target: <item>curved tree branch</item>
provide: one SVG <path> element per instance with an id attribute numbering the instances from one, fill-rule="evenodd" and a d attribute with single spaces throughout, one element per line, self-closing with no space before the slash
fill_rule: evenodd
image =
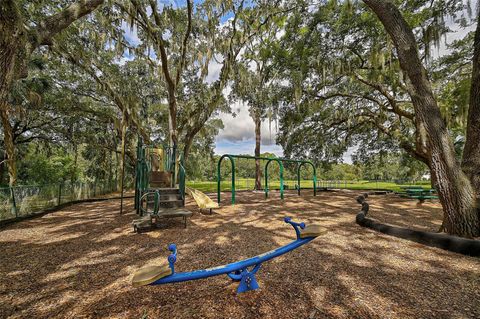
<path id="1" fill-rule="evenodd" d="M 33 43 L 33 47 L 37 47 L 39 45 L 48 45 L 52 44 L 52 37 L 68 27 L 75 21 L 90 13 L 103 3 L 105 0 L 81 0 L 70 5 L 63 10 L 46 18 L 42 21 L 41 21 L 36 29 L 38 36 L 35 43 Z"/>

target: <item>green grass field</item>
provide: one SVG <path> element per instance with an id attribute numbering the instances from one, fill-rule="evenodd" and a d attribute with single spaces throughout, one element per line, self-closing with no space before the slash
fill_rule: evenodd
<path id="1" fill-rule="evenodd" d="M 398 184 L 394 182 L 378 181 L 317 181 L 317 187 L 324 187 L 340 189 L 365 190 L 381 189 L 382 190 L 389 190 L 397 192 L 402 191 L 402 187 L 415 186 L 421 186 L 426 189 L 430 189 L 431 187 L 430 181 L 424 181 L 406 184 Z M 208 181 L 187 181 L 187 186 L 197 189 L 204 192 L 217 192 L 217 183 Z M 254 187 L 254 179 L 237 179 L 235 185 L 235 190 L 252 190 Z M 231 181 L 221 181 L 221 191 L 231 191 Z M 285 180 L 284 185 L 289 189 L 294 189 L 298 181 L 292 180 Z M 301 183 L 302 188 L 313 188 L 312 181 L 310 180 L 302 180 Z M 269 189 L 278 189 L 280 186 L 280 181 L 269 181 Z M 262 186 L 264 186 L 264 182 L 262 182 Z"/>

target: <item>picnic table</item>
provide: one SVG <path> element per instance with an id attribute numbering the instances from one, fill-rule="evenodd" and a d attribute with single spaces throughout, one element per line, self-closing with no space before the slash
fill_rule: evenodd
<path id="1" fill-rule="evenodd" d="M 411 198 L 413 199 L 417 199 L 421 202 L 423 202 L 427 199 L 438 199 L 438 197 L 436 194 L 436 190 L 434 189 L 426 189 L 414 187 L 415 188 L 406 188 L 404 193 L 400 194 L 401 197 Z"/>

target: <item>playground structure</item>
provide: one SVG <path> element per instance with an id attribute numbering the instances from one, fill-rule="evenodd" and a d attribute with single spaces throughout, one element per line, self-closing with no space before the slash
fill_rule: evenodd
<path id="1" fill-rule="evenodd" d="M 313 175 L 312 179 L 313 185 L 314 196 L 316 196 L 317 185 L 316 168 L 312 162 L 307 160 L 299 160 L 279 158 L 272 158 L 242 155 L 223 154 L 220 158 L 217 165 L 217 202 L 220 203 L 221 199 L 221 177 L 220 170 L 223 159 L 228 158 L 230 161 L 232 170 L 231 185 L 231 193 L 232 191 L 231 199 L 232 205 L 235 204 L 235 159 L 238 158 L 260 160 L 266 160 L 267 162 L 264 167 L 265 177 L 265 186 L 264 190 L 265 194 L 265 198 L 268 198 L 269 189 L 268 184 L 268 168 L 271 162 L 277 162 L 280 170 L 279 174 L 280 182 L 280 196 L 283 201 L 284 197 L 284 181 L 283 174 L 284 168 L 283 163 L 296 163 L 297 165 L 296 169 L 297 173 L 297 183 L 296 187 L 298 195 L 300 195 L 301 189 L 301 183 L 300 172 L 302 167 L 310 164 L 313 170 Z"/>
<path id="2" fill-rule="evenodd" d="M 175 244 L 171 244 L 167 247 L 171 252 L 167 259 L 169 265 L 157 266 L 151 266 L 140 269 L 135 274 L 132 280 L 133 286 L 154 285 L 181 282 L 206 278 L 214 276 L 226 274 L 232 280 L 239 282 L 237 293 L 241 293 L 259 288 L 255 275 L 260 268 L 262 263 L 291 251 L 311 241 L 322 234 L 326 233 L 326 229 L 315 225 L 306 227 L 305 223 L 296 223 L 287 217 L 283 220 L 294 228 L 297 239 L 288 244 L 263 254 L 247 259 L 229 264 L 212 268 L 187 272 L 175 273 L 174 265 L 177 259 L 177 248 Z"/>
<path id="3" fill-rule="evenodd" d="M 177 159 L 176 153 L 177 149 L 175 145 L 173 147 L 165 146 L 144 145 L 140 138 L 137 147 L 137 158 L 135 188 L 135 199 L 134 206 L 138 215 L 144 218 L 137 219 L 133 223 L 134 231 L 138 231 L 150 228 L 155 225 L 161 218 L 172 218 L 179 217 L 183 218 L 185 228 L 187 224 L 187 217 L 191 217 L 192 213 L 184 208 L 185 204 L 185 181 L 186 177 L 185 172 L 181 158 Z"/>

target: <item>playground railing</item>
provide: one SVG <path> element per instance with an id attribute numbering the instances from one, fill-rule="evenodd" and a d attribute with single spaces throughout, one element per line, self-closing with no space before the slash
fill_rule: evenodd
<path id="1" fill-rule="evenodd" d="M 182 199 L 183 200 L 185 200 L 186 180 L 186 174 L 184 166 L 182 165 L 182 161 L 180 161 L 179 166 L 179 188 Z"/>
<path id="2" fill-rule="evenodd" d="M 175 174 L 175 170 L 176 150 L 176 146 L 170 147 L 164 146 L 165 157 L 164 158 L 164 166 L 166 171 L 172 172 L 172 174 Z"/>
<path id="3" fill-rule="evenodd" d="M 0 188 L 0 221 L 24 217 L 29 216 L 41 211 L 74 201 L 94 198 L 118 191 L 119 187 L 115 181 L 107 182 L 97 181 L 95 182 L 66 182 L 54 184 L 42 185 L 34 185 L 7 187 Z M 126 187 L 130 187 L 127 182 Z"/>

